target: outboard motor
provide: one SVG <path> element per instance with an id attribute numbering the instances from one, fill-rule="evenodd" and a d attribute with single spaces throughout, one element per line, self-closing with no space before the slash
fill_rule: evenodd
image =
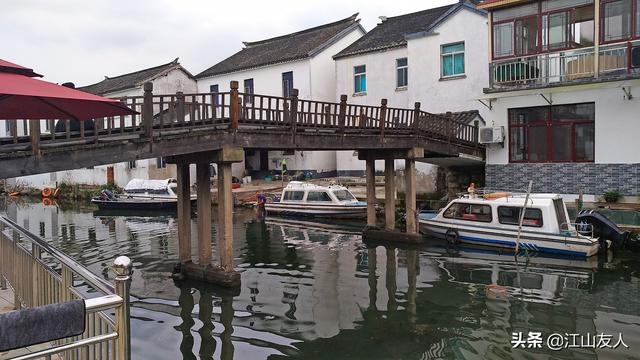
<path id="1" fill-rule="evenodd" d="M 580 230 L 584 230 L 583 227 L 586 228 L 583 224 L 589 224 L 593 226 L 594 236 L 598 237 L 602 240 L 609 240 L 613 242 L 614 247 L 620 247 L 628 242 L 630 238 L 630 231 L 624 231 L 618 227 L 615 223 L 602 214 L 592 209 L 583 209 L 578 214 L 576 218 L 576 229 L 583 234 L 585 233 Z"/>
<path id="2" fill-rule="evenodd" d="M 114 195 L 112 191 L 108 189 L 103 189 L 100 195 L 100 198 L 103 200 L 107 200 L 109 201 L 114 200 Z"/>

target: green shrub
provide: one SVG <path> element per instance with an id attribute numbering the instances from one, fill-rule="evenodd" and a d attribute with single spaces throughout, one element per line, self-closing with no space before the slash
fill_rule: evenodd
<path id="1" fill-rule="evenodd" d="M 123 189 L 114 184 L 106 184 L 100 186 L 93 192 L 93 196 L 98 196 L 102 191 L 103 190 L 108 189 L 115 193 L 121 193 Z"/>
<path id="2" fill-rule="evenodd" d="M 612 189 L 614 190 L 609 190 L 603 193 L 603 197 L 606 202 L 611 203 L 615 203 L 619 201 L 622 197 L 622 193 L 618 190 L 616 189 Z"/>

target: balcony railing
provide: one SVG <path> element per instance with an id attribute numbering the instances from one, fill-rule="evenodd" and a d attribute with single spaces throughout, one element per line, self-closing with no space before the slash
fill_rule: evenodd
<path id="1" fill-rule="evenodd" d="M 577 83 L 593 80 L 600 80 L 610 78 L 626 76 L 635 72 L 631 68 L 628 60 L 629 50 L 632 46 L 640 44 L 640 41 L 600 46 L 598 53 L 598 69 L 596 73 L 595 47 L 590 47 L 535 55 L 492 62 L 489 69 L 490 79 L 490 87 L 495 90 L 533 87 Z"/>

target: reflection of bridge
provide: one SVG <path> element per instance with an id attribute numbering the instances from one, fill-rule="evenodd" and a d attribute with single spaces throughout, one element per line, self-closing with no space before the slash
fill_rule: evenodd
<path id="1" fill-rule="evenodd" d="M 243 161 L 245 147 L 278 150 L 358 150 L 360 159 L 366 160 L 368 216 L 368 224 L 375 225 L 375 159 L 385 159 L 385 194 L 395 194 L 394 159 L 405 159 L 405 188 L 408 232 L 416 234 L 415 213 L 416 162 L 446 158 L 449 164 L 482 163 L 485 151 L 478 143 L 478 127 L 451 115 L 437 115 L 422 111 L 418 102 L 413 109 L 391 108 L 383 98 L 380 106 L 347 104 L 345 94 L 338 103 L 298 99 L 296 89 L 290 98 L 238 93 L 238 83 L 233 81 L 230 92 L 197 94 L 153 95 L 151 83 L 146 83 L 144 96 L 125 99 L 127 105 L 140 112 L 135 115 L 96 119 L 92 130 L 85 128 L 86 121 L 76 127 L 67 119 L 64 132 L 42 133 L 37 121 L 31 124 L 29 136 L 17 136 L 17 120 L 10 121 L 13 137 L 0 139 L 0 177 L 5 178 L 156 157 L 167 157 L 168 162 L 177 164 L 178 192 L 178 209 L 180 261 L 187 265 L 183 268 L 187 275 L 229 285 L 238 284 L 239 276 L 233 271 L 232 224 L 231 163 Z M 218 163 L 219 268 L 211 268 L 211 205 L 209 163 Z M 191 262 L 190 195 L 189 165 L 195 163 L 198 192 L 198 266 Z M 385 205 L 386 230 L 393 230 L 395 225 L 395 201 Z M 55 129 L 54 120 L 44 120 L 50 129 Z"/>

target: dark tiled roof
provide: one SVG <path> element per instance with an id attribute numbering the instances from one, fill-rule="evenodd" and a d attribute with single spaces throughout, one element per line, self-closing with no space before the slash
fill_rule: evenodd
<path id="1" fill-rule="evenodd" d="M 97 83 L 90 85 L 78 88 L 79 90 L 99 95 L 135 87 L 140 86 L 145 81 L 174 68 L 179 68 L 190 76 L 193 76 L 182 68 L 178 61 L 178 57 L 174 61 L 154 67 L 134 72 L 113 77 L 105 77 L 105 79 Z"/>
<path id="2" fill-rule="evenodd" d="M 405 46 L 406 42 L 405 35 L 426 31 L 433 27 L 440 18 L 444 16 L 450 10 L 460 5 L 459 2 L 455 4 L 429 9 L 413 13 L 387 18 L 373 29 L 352 44 L 335 55 L 334 58 L 337 58 L 391 48 Z"/>
<path id="3" fill-rule="evenodd" d="M 446 117 L 460 123 L 468 124 L 472 121 L 479 117 L 480 121 L 484 124 L 484 120 L 480 114 L 478 110 L 468 110 L 470 111 L 451 112 L 436 114 L 437 115 Z"/>
<path id="4" fill-rule="evenodd" d="M 358 13 L 347 18 L 331 23 L 289 34 L 256 42 L 244 42 L 245 48 L 224 60 L 196 75 L 196 79 L 262 66 L 307 58 L 339 38 L 350 28 L 359 26 Z"/>

